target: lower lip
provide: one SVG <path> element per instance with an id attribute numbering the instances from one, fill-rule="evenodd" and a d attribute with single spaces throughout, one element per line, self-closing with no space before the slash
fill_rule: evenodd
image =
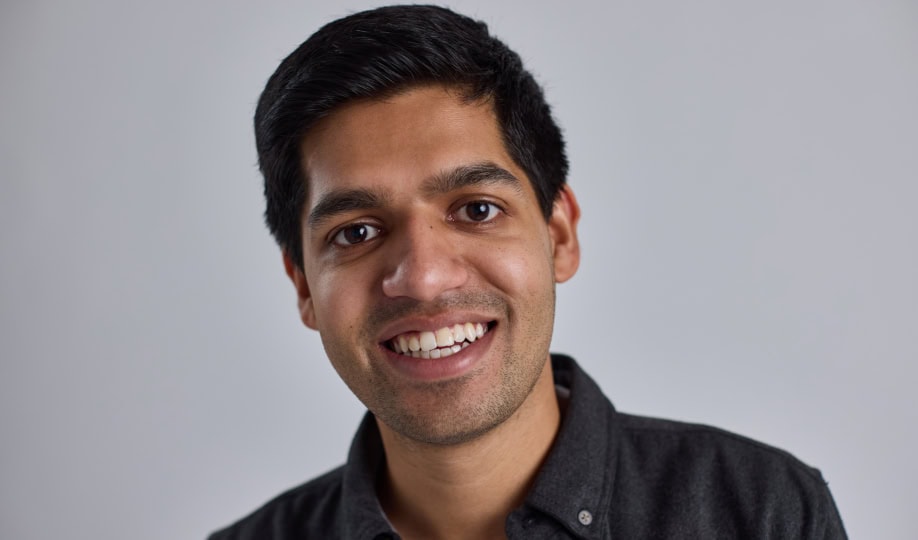
<path id="1" fill-rule="evenodd" d="M 495 328 L 492 328 L 480 338 L 458 352 L 444 358 L 432 359 L 417 358 L 395 352 L 383 346 L 389 365 L 402 376 L 414 380 L 428 382 L 439 381 L 459 377 L 471 371 L 478 362 L 484 357 L 484 353 L 488 350 Z"/>

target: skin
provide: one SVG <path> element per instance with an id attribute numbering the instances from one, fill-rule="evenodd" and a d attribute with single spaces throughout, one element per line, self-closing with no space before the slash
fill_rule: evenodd
<path id="1" fill-rule="evenodd" d="M 488 102 L 465 103 L 456 91 L 440 86 L 421 86 L 387 98 L 350 103 L 334 111 L 311 130 L 302 143 L 302 165 L 310 187 L 303 218 L 303 268 L 284 255 L 285 267 L 296 289 L 303 324 L 319 331 L 329 359 L 346 384 L 376 417 L 386 451 L 386 472 L 378 490 L 386 514 L 404 538 L 502 538 L 505 516 L 522 501 L 557 432 L 560 416 L 552 379 L 548 351 L 553 323 L 555 283 L 570 279 L 580 262 L 576 231 L 579 209 L 571 189 L 564 187 L 547 222 L 528 178 L 505 151 L 494 110 Z M 491 328 L 484 337 L 448 359 L 421 361 L 398 355 L 385 345 L 398 333 L 425 331 L 463 322 L 481 322 Z"/>

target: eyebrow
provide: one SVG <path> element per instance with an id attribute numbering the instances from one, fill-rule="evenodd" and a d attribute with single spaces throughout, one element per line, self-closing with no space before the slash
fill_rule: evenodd
<path id="1" fill-rule="evenodd" d="M 482 185 L 490 185 L 501 184 L 512 188 L 519 193 L 523 191 L 520 181 L 517 177 L 507 170 L 491 162 L 483 162 L 457 167 L 436 175 L 426 181 L 422 189 L 425 194 L 429 196 L 438 195 L 464 188 Z"/>
<path id="2" fill-rule="evenodd" d="M 326 221 L 339 214 L 359 210 L 378 208 L 389 198 L 386 194 L 373 190 L 360 188 L 356 189 L 335 190 L 325 194 L 310 211 L 307 222 L 312 229 L 318 228 Z"/>
<path id="3" fill-rule="evenodd" d="M 510 187 L 519 193 L 523 191 L 520 180 L 507 170 L 491 162 L 482 162 L 458 167 L 437 174 L 424 181 L 421 189 L 423 194 L 428 197 L 434 196 L 473 186 L 501 184 Z M 309 213 L 307 223 L 311 229 L 317 229 L 325 222 L 337 215 L 353 211 L 373 209 L 383 206 L 392 196 L 386 191 L 362 188 L 334 190 L 323 195 Z"/>

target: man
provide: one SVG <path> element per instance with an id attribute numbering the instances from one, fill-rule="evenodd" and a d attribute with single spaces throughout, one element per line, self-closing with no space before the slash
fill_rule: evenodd
<path id="1" fill-rule="evenodd" d="M 331 363 L 369 411 L 355 438 L 346 465 L 277 497 L 242 521 L 213 535 L 212 539 L 375 538 L 434 539 L 527 538 L 845 538 L 842 524 L 821 475 L 783 452 L 713 428 L 619 414 L 571 358 L 549 355 L 556 284 L 571 278 L 579 266 L 578 203 L 567 183 L 564 143 L 540 89 L 514 52 L 488 34 L 486 25 L 437 7 L 399 6 L 359 13 L 326 25 L 284 60 L 267 84 L 256 111 L 256 136 L 267 201 L 267 221 L 282 249 L 285 268 L 295 288 L 303 324 L 319 332 Z"/>

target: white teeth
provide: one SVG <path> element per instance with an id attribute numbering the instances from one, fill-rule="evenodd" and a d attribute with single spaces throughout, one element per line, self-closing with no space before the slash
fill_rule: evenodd
<path id="1" fill-rule="evenodd" d="M 461 324 L 456 324 L 452 329 L 453 337 L 454 335 L 455 342 L 461 342 L 465 340 L 465 325 Z"/>
<path id="2" fill-rule="evenodd" d="M 436 347 L 450 347 L 454 344 L 454 340 L 453 335 L 450 328 L 442 328 L 437 330 L 435 335 L 436 339 Z"/>
<path id="3" fill-rule="evenodd" d="M 425 351 L 429 351 L 437 347 L 437 341 L 433 332 L 426 331 L 420 333 L 419 341 L 421 350 Z"/>
<path id="4" fill-rule="evenodd" d="M 486 324 L 468 322 L 438 329 L 434 331 L 425 331 L 417 333 L 409 332 L 397 336 L 390 341 L 390 348 L 398 353 L 417 358 L 442 358 L 454 354 L 467 347 L 472 343 L 483 336 L 489 330 Z"/>
<path id="5" fill-rule="evenodd" d="M 478 338 L 476 331 L 475 325 L 471 323 L 465 323 L 464 328 L 466 338 L 469 342 L 473 342 Z"/>

